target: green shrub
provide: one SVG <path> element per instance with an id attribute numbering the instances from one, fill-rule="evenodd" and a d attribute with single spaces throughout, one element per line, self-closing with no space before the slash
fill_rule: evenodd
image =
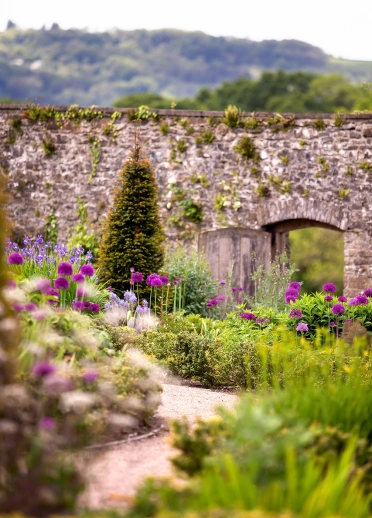
<path id="1" fill-rule="evenodd" d="M 224 116 L 221 122 L 232 128 L 234 128 L 240 125 L 242 121 L 243 113 L 242 111 L 235 106 L 230 105 L 225 109 L 224 114 Z"/>
<path id="2" fill-rule="evenodd" d="M 146 276 L 161 269 L 164 261 L 164 233 L 160 224 L 158 205 L 158 197 L 154 171 L 149 160 L 142 156 L 140 146 L 136 144 L 130 156 L 124 165 L 119 178 L 119 185 L 115 192 L 113 205 L 108 215 L 99 251 L 99 274 L 101 282 L 109 284 L 117 290 L 122 291 L 129 287 L 130 273 L 130 268 L 134 267 L 136 271 L 140 271 Z"/>
<path id="3" fill-rule="evenodd" d="M 88 215 L 86 205 L 83 200 L 79 197 L 77 197 L 78 211 L 77 209 L 78 218 L 78 222 L 75 226 L 72 234 L 68 241 L 67 245 L 69 248 L 78 247 L 79 245 L 83 246 L 84 250 L 86 251 L 90 250 L 94 257 L 97 259 L 100 240 L 100 236 L 94 231 L 88 219 Z"/>
<path id="4" fill-rule="evenodd" d="M 253 140 L 247 135 L 245 135 L 240 138 L 238 142 L 234 148 L 235 151 L 240 154 L 243 158 L 247 160 L 250 159 L 255 159 L 256 162 L 257 160 L 258 154 L 257 154 L 255 146 Z"/>

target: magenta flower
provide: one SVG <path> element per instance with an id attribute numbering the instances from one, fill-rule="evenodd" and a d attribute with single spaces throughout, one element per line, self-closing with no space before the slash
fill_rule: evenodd
<path id="1" fill-rule="evenodd" d="M 58 297 L 59 295 L 59 293 L 57 289 L 51 287 L 47 289 L 45 293 L 47 293 L 45 294 L 49 296 Z"/>
<path id="2" fill-rule="evenodd" d="M 54 287 L 59 290 L 67 290 L 69 287 L 69 283 L 67 279 L 63 277 L 58 277 L 54 282 Z"/>
<path id="3" fill-rule="evenodd" d="M 143 282 L 144 278 L 142 273 L 140 272 L 133 272 L 131 276 L 130 283 L 139 283 Z"/>
<path id="4" fill-rule="evenodd" d="M 335 304 L 332 308 L 331 310 L 333 314 L 339 315 L 344 313 L 345 311 L 345 307 L 341 304 Z"/>
<path id="5" fill-rule="evenodd" d="M 55 367 L 50 363 L 47 361 L 41 361 L 37 363 L 36 363 L 33 368 L 32 370 L 32 374 L 37 377 L 42 378 L 50 375 L 55 373 L 56 371 Z"/>
<path id="6" fill-rule="evenodd" d="M 335 285 L 332 283 L 326 283 L 323 287 L 323 291 L 327 293 L 336 293 L 337 289 Z"/>
<path id="7" fill-rule="evenodd" d="M 241 304 L 242 303 L 242 299 L 238 297 L 237 298 L 236 296 L 235 301 L 237 304 Z"/>
<path id="8" fill-rule="evenodd" d="M 159 277 L 158 274 L 154 273 L 150 274 L 149 274 L 146 279 L 146 284 L 149 286 L 151 286 L 151 281 L 152 283 L 153 278 Z"/>
<path id="9" fill-rule="evenodd" d="M 225 297 L 223 296 L 218 296 L 217 295 L 216 300 L 221 301 L 225 301 Z"/>
<path id="10" fill-rule="evenodd" d="M 372 290 L 371 288 L 367 288 L 369 289 L 366 289 L 363 293 L 365 296 L 369 298 L 372 297 Z"/>
<path id="11" fill-rule="evenodd" d="M 300 296 L 299 295 L 298 291 L 292 288 L 290 288 L 285 292 L 285 296 L 288 297 L 295 297 L 296 299 Z"/>
<path id="12" fill-rule="evenodd" d="M 13 252 L 13 253 L 9 255 L 7 262 L 12 265 L 19 265 L 23 264 L 24 260 L 21 254 L 17 253 L 18 252 Z"/>
<path id="13" fill-rule="evenodd" d="M 115 289 L 114 288 L 110 286 L 106 288 L 107 290 L 107 291 L 111 292 Z"/>
<path id="14" fill-rule="evenodd" d="M 296 281 L 294 281 L 289 284 L 289 288 L 294 289 L 297 291 L 299 291 L 301 288 L 301 283 Z"/>
<path id="15" fill-rule="evenodd" d="M 92 265 L 90 264 L 86 264 L 81 267 L 80 272 L 82 274 L 85 276 L 89 276 L 90 277 L 94 275 L 94 269 Z"/>
<path id="16" fill-rule="evenodd" d="M 348 302 L 348 305 L 351 306 L 358 306 L 359 304 L 358 300 L 356 299 L 358 298 L 350 298 Z"/>
<path id="17" fill-rule="evenodd" d="M 220 280 L 219 283 L 221 285 L 226 285 L 226 280 Z"/>
<path id="18" fill-rule="evenodd" d="M 347 302 L 347 298 L 343 295 L 342 295 L 338 297 L 338 301 L 341 302 Z"/>
<path id="19" fill-rule="evenodd" d="M 38 311 L 34 311 L 32 317 L 37 321 L 41 321 L 45 319 L 45 312 L 41 310 L 36 310 Z"/>
<path id="20" fill-rule="evenodd" d="M 238 286 L 237 291 L 243 291 L 243 288 L 240 286 Z"/>
<path id="21" fill-rule="evenodd" d="M 330 323 L 330 327 L 334 327 L 335 326 L 335 322 L 331 321 Z"/>
<path id="22" fill-rule="evenodd" d="M 131 267 L 130 270 L 131 273 L 134 273 L 135 272 L 135 268 L 133 267 Z"/>
<path id="23" fill-rule="evenodd" d="M 211 307 L 219 305 L 218 304 L 218 300 L 216 299 L 210 299 L 207 304 L 207 307 Z"/>
<path id="24" fill-rule="evenodd" d="M 81 273 L 77 273 L 72 276 L 72 281 L 79 284 L 84 282 L 85 280 L 84 275 Z"/>
<path id="25" fill-rule="evenodd" d="M 256 320 L 256 316 L 253 313 L 249 312 L 244 312 L 239 314 L 240 317 L 247 320 Z"/>
<path id="26" fill-rule="evenodd" d="M 351 323 L 352 321 L 352 319 L 348 318 L 350 319 L 346 319 L 345 322 L 347 323 Z"/>
<path id="27" fill-rule="evenodd" d="M 76 301 L 72 304 L 72 308 L 77 311 L 83 311 L 85 309 L 84 304 L 82 301 Z"/>
<path id="28" fill-rule="evenodd" d="M 237 290 L 236 286 L 235 288 L 234 286 L 232 289 L 232 292 L 236 292 Z"/>
<path id="29" fill-rule="evenodd" d="M 41 278 L 36 282 L 35 289 L 37 291 L 45 292 L 51 288 L 51 281 L 47 278 Z"/>
<path id="30" fill-rule="evenodd" d="M 91 303 L 89 308 L 92 313 L 98 313 L 100 312 L 100 308 L 99 304 L 93 303 Z"/>
<path id="31" fill-rule="evenodd" d="M 158 275 L 157 277 L 153 277 L 151 281 L 151 286 L 154 287 L 159 287 L 163 285 L 161 284 L 163 284 L 161 279 Z"/>
<path id="32" fill-rule="evenodd" d="M 329 295 L 328 295 L 324 297 L 324 300 L 327 302 L 331 302 L 333 299 L 333 297 Z"/>
<path id="33" fill-rule="evenodd" d="M 18 312 L 22 311 L 24 310 L 24 306 L 21 304 L 15 303 L 13 306 L 14 310 Z"/>
<path id="34" fill-rule="evenodd" d="M 88 383 L 92 383 L 96 381 L 98 377 L 98 375 L 97 371 L 93 370 L 88 370 L 83 376 L 83 381 Z"/>
<path id="35" fill-rule="evenodd" d="M 67 262 L 62 262 L 58 264 L 57 271 L 58 275 L 67 276 L 71 276 L 73 273 L 73 265 Z"/>
<path id="36" fill-rule="evenodd" d="M 52 417 L 46 416 L 39 420 L 38 425 L 39 428 L 43 430 L 49 431 L 54 429 L 56 424 L 54 419 Z"/>
<path id="37" fill-rule="evenodd" d="M 17 286 L 15 281 L 11 279 L 10 278 L 7 282 L 7 287 L 10 288 L 16 288 Z"/>
<path id="38" fill-rule="evenodd" d="M 87 290 L 82 286 L 78 286 L 77 289 L 76 294 L 77 298 L 83 298 L 88 296 Z"/>
<path id="39" fill-rule="evenodd" d="M 30 302 L 26 304 L 25 303 L 24 310 L 28 312 L 32 312 L 37 310 L 37 306 L 34 303 Z"/>
<path id="40" fill-rule="evenodd" d="M 85 301 L 83 302 L 84 306 L 85 309 L 89 309 L 91 305 L 92 304 L 88 301 Z"/>
<path id="41" fill-rule="evenodd" d="M 160 278 L 161 280 L 163 285 L 167 285 L 169 283 L 169 279 L 168 276 L 164 275 L 161 275 Z"/>
<path id="42" fill-rule="evenodd" d="M 292 318 L 302 318 L 302 313 L 300 309 L 294 308 L 290 311 L 289 317 Z"/>
<path id="43" fill-rule="evenodd" d="M 299 323 L 296 328 L 296 331 L 306 332 L 310 329 L 308 329 L 308 325 L 305 323 Z"/>
<path id="44" fill-rule="evenodd" d="M 369 304 L 369 301 L 367 297 L 363 294 L 356 297 L 356 298 L 359 304 L 362 305 L 362 304 L 364 305 Z"/>
<path id="45" fill-rule="evenodd" d="M 291 302 L 295 302 L 297 301 L 297 297 L 291 296 L 286 296 L 285 301 L 286 304 L 289 304 Z"/>

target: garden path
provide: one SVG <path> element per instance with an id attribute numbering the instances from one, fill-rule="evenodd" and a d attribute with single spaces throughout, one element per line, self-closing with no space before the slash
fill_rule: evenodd
<path id="1" fill-rule="evenodd" d="M 170 459 L 175 451 L 168 443 L 168 431 L 163 431 L 156 435 L 139 440 L 111 447 L 97 456 L 92 452 L 85 457 L 88 486 L 81 500 L 81 505 L 92 509 L 119 508 L 126 507 L 130 502 L 137 489 L 147 476 L 162 477 L 172 475 Z M 165 420 L 181 418 L 186 415 L 191 423 L 199 416 L 205 418 L 215 415 L 215 407 L 223 405 L 231 409 L 238 400 L 237 395 L 231 393 L 177 384 L 173 381 L 163 385 L 162 403 L 157 412 L 156 416 Z"/>

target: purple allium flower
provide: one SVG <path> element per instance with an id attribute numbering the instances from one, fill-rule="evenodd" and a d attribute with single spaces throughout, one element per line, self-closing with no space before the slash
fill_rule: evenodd
<path id="1" fill-rule="evenodd" d="M 332 308 L 331 310 L 333 314 L 339 315 L 344 313 L 345 311 L 345 307 L 341 304 L 335 304 Z"/>
<path id="2" fill-rule="evenodd" d="M 83 302 L 84 308 L 85 309 L 90 309 L 91 303 L 89 301 L 85 301 Z"/>
<path id="3" fill-rule="evenodd" d="M 133 267 L 131 267 L 130 270 L 131 273 L 134 273 L 135 272 L 135 268 Z"/>
<path id="4" fill-rule="evenodd" d="M 151 286 L 154 287 L 158 287 L 162 286 L 162 282 L 160 277 L 154 277 L 151 281 Z"/>
<path id="5" fill-rule="evenodd" d="M 86 264 L 81 267 L 80 272 L 82 274 L 85 276 L 89 276 L 90 277 L 94 275 L 94 269 L 92 265 L 90 264 Z"/>
<path id="6" fill-rule="evenodd" d="M 46 316 L 44 311 L 40 310 L 36 310 L 38 311 L 34 311 L 32 315 L 33 317 L 36 321 L 40 321 L 44 320 Z"/>
<path id="7" fill-rule="evenodd" d="M 363 293 L 365 296 L 369 298 L 372 297 L 372 290 L 371 288 L 367 288 L 369 289 L 366 289 Z"/>
<path id="8" fill-rule="evenodd" d="M 83 298 L 88 296 L 87 290 L 82 286 L 78 286 L 77 288 L 76 295 L 77 298 Z"/>
<path id="9" fill-rule="evenodd" d="M 330 327 L 334 327 L 335 326 L 335 322 L 331 321 L 330 323 Z"/>
<path id="10" fill-rule="evenodd" d="M 348 318 L 350 319 L 346 319 L 345 322 L 347 323 L 351 323 L 352 321 L 352 319 Z"/>
<path id="11" fill-rule="evenodd" d="M 296 299 L 300 296 L 299 295 L 298 291 L 292 288 L 288 288 L 285 293 L 285 297 L 295 297 Z"/>
<path id="12" fill-rule="evenodd" d="M 236 292 L 237 290 L 237 288 L 236 287 L 232 287 L 231 291 L 232 289 L 232 292 Z"/>
<path id="13" fill-rule="evenodd" d="M 219 305 L 218 304 L 218 300 L 216 299 L 210 299 L 207 304 L 207 307 L 211 307 Z"/>
<path id="14" fill-rule="evenodd" d="M 222 285 L 226 285 L 226 280 L 223 280 L 223 279 L 219 281 L 219 284 Z"/>
<path id="15" fill-rule="evenodd" d="M 327 302 L 331 302 L 333 299 L 333 297 L 329 295 L 328 295 L 324 297 L 324 300 Z"/>
<path id="16" fill-rule="evenodd" d="M 115 289 L 114 288 L 110 286 L 106 288 L 107 290 L 107 291 L 111 292 Z"/>
<path id="17" fill-rule="evenodd" d="M 225 301 L 225 297 L 223 296 L 218 296 L 217 295 L 216 300 L 221 301 Z"/>
<path id="18" fill-rule="evenodd" d="M 56 373 L 49 375 L 44 379 L 44 384 L 45 388 L 49 394 L 58 395 L 70 390 L 73 388 L 73 384 L 71 380 L 66 377 Z"/>
<path id="19" fill-rule="evenodd" d="M 52 430 L 54 429 L 56 424 L 54 419 L 51 417 L 48 416 L 41 418 L 38 423 L 38 427 L 43 430 Z"/>
<path id="20" fill-rule="evenodd" d="M 347 298 L 343 295 L 342 295 L 338 297 L 338 301 L 341 302 L 347 302 Z"/>
<path id="21" fill-rule="evenodd" d="M 58 297 L 59 295 L 59 293 L 57 289 L 51 287 L 47 289 L 45 293 L 47 293 L 45 294 L 49 296 Z"/>
<path id="22" fill-rule="evenodd" d="M 158 274 L 154 273 L 151 274 L 150 273 L 146 279 L 146 284 L 149 286 L 151 286 L 151 281 L 152 283 L 153 278 L 158 277 L 159 277 Z"/>
<path id="23" fill-rule="evenodd" d="M 243 291 L 243 288 L 240 286 L 238 286 L 237 291 Z"/>
<path id="24" fill-rule="evenodd" d="M 296 281 L 294 281 L 290 283 L 289 286 L 290 289 L 296 289 L 294 290 L 299 291 L 301 288 L 301 283 Z"/>
<path id="25" fill-rule="evenodd" d="M 301 310 L 297 308 L 293 308 L 290 312 L 289 317 L 292 318 L 302 318 L 302 314 Z"/>
<path id="26" fill-rule="evenodd" d="M 296 302 L 297 300 L 297 298 L 293 296 L 286 296 L 285 301 L 286 304 L 289 304 L 291 302 Z"/>
<path id="27" fill-rule="evenodd" d="M 88 370 L 83 376 L 83 381 L 88 383 L 92 383 L 96 381 L 98 377 L 98 375 L 97 371 L 93 370 Z"/>
<path id="28" fill-rule="evenodd" d="M 62 262 L 58 264 L 57 271 L 58 275 L 67 276 L 72 276 L 73 272 L 73 265 L 67 262 Z"/>
<path id="29" fill-rule="evenodd" d="M 335 285 L 332 283 L 326 283 L 323 287 L 323 291 L 327 293 L 336 293 L 337 289 Z"/>
<path id="30" fill-rule="evenodd" d="M 350 298 L 348 302 L 348 305 L 351 306 L 358 306 L 359 304 L 358 300 L 356 299 L 358 298 Z"/>
<path id="31" fill-rule="evenodd" d="M 42 278 L 38 280 L 35 285 L 35 290 L 38 291 L 45 292 L 51 288 L 51 281 L 47 278 Z"/>
<path id="32" fill-rule="evenodd" d="M 25 303 L 24 310 L 28 312 L 32 312 L 37 310 L 37 308 L 36 304 L 35 304 L 31 302 L 30 302 L 26 304 Z"/>
<path id="33" fill-rule="evenodd" d="M 306 332 L 310 329 L 308 329 L 308 325 L 305 323 L 299 323 L 296 328 L 296 331 L 302 331 Z"/>
<path id="34" fill-rule="evenodd" d="M 360 305 L 364 305 L 369 304 L 369 302 L 368 298 L 363 294 L 356 297 L 356 298 L 358 302 Z"/>
<path id="35" fill-rule="evenodd" d="M 10 279 L 7 282 L 7 287 L 10 288 L 16 288 L 17 286 L 14 280 Z"/>
<path id="36" fill-rule="evenodd" d="M 167 285 L 169 282 L 169 277 L 165 275 L 161 275 L 160 278 L 163 284 L 163 285 Z"/>
<path id="37" fill-rule="evenodd" d="M 51 300 L 47 300 L 47 303 L 52 306 L 56 306 L 58 305 L 58 301 L 50 299 Z"/>
<path id="38" fill-rule="evenodd" d="M 67 290 L 69 287 L 69 283 L 67 279 L 63 277 L 58 277 L 54 282 L 54 287 L 59 290 Z"/>
<path id="39" fill-rule="evenodd" d="M 241 304 L 242 303 L 242 299 L 237 297 L 236 296 L 235 301 L 237 304 Z"/>
<path id="40" fill-rule="evenodd" d="M 249 312 L 244 312 L 239 314 L 240 317 L 247 320 L 256 320 L 256 316 L 253 313 Z"/>
<path id="41" fill-rule="evenodd" d="M 14 252 L 8 256 L 8 264 L 16 265 L 20 265 L 23 264 L 24 260 L 21 254 L 17 253 L 18 252 Z"/>
<path id="42" fill-rule="evenodd" d="M 83 311 L 85 308 L 84 303 L 81 301 L 76 301 L 72 304 L 72 308 L 75 310 L 79 311 Z"/>
<path id="43" fill-rule="evenodd" d="M 37 363 L 36 363 L 32 369 L 32 374 L 37 377 L 42 378 L 49 375 L 54 374 L 56 371 L 55 366 L 50 363 L 47 361 L 41 361 Z"/>
<path id="44" fill-rule="evenodd" d="M 131 276 L 130 283 L 139 283 L 143 282 L 144 278 L 142 273 L 140 272 L 133 272 Z"/>
<path id="45" fill-rule="evenodd" d="M 98 313 L 100 312 L 100 308 L 99 304 L 93 303 L 92 303 L 89 308 L 92 313 Z"/>
<path id="46" fill-rule="evenodd" d="M 79 284 L 84 282 L 85 280 L 84 275 L 80 273 L 79 273 L 72 275 L 72 281 Z"/>
<path id="47" fill-rule="evenodd" d="M 13 306 L 14 310 L 18 312 L 22 311 L 24 310 L 24 306 L 21 304 L 15 303 Z"/>

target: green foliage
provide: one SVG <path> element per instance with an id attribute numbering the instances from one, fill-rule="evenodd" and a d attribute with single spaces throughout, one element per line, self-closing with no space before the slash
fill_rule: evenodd
<path id="1" fill-rule="evenodd" d="M 339 189 L 339 198 L 340 200 L 344 200 L 350 193 L 350 188 L 346 188 L 342 186 Z"/>
<path id="2" fill-rule="evenodd" d="M 46 139 L 43 139 L 41 144 L 42 144 L 43 151 L 46 156 L 49 156 L 55 154 L 57 150 L 55 143 L 50 139 L 48 138 L 44 138 Z"/>
<path id="3" fill-rule="evenodd" d="M 237 144 L 234 146 L 234 150 L 239 154 L 246 160 L 253 159 L 255 163 L 259 160 L 259 156 L 256 150 L 253 140 L 247 135 L 243 135 L 239 140 Z"/>
<path id="4" fill-rule="evenodd" d="M 294 116 L 292 116 L 288 118 L 286 118 L 280 114 L 276 114 L 274 117 L 270 118 L 269 117 L 266 121 L 267 126 L 275 133 L 279 132 L 280 131 L 288 131 L 289 129 L 293 128 L 294 122 Z"/>
<path id="5" fill-rule="evenodd" d="M 283 165 L 287 166 L 289 164 L 290 160 L 288 154 L 285 154 L 280 156 L 280 159 Z"/>
<path id="6" fill-rule="evenodd" d="M 197 143 L 209 145 L 213 143 L 216 137 L 214 132 L 212 129 L 208 129 L 201 133 L 201 134 Z"/>
<path id="7" fill-rule="evenodd" d="M 209 264 L 205 257 L 201 254 L 190 250 L 187 254 L 182 246 L 175 249 L 168 248 L 166 254 L 164 269 L 167 273 L 171 281 L 173 281 L 181 277 L 185 282 L 186 289 L 185 298 L 185 308 L 186 314 L 190 314 L 194 313 L 206 316 L 207 314 L 206 302 L 213 296 L 216 288 L 216 282 L 213 277 Z"/>
<path id="8" fill-rule="evenodd" d="M 132 122 L 143 120 L 145 121 L 150 119 L 157 120 L 159 116 L 156 112 L 151 112 L 148 106 L 144 105 L 140 105 L 137 110 L 129 110 L 128 113 L 128 119 Z"/>
<path id="9" fill-rule="evenodd" d="M 101 143 L 98 137 L 92 136 L 90 136 L 89 139 L 91 145 L 90 150 L 91 170 L 88 182 L 91 182 L 96 175 L 98 169 L 101 153 Z"/>
<path id="10" fill-rule="evenodd" d="M 333 282 L 339 289 L 339 294 L 342 294 L 343 288 L 344 255 L 343 246 L 343 233 L 327 229 L 314 227 L 299 230 L 291 231 L 289 235 L 290 248 L 291 252 L 291 259 L 298 269 L 296 276 L 296 280 L 302 282 L 302 289 L 308 293 L 321 291 L 324 284 L 328 282 Z"/>
<path id="11" fill-rule="evenodd" d="M 302 148 L 306 146 L 307 144 L 308 143 L 304 140 L 302 138 L 299 142 L 299 144 Z"/>
<path id="12" fill-rule="evenodd" d="M 341 115 L 338 113 L 332 118 L 334 119 L 334 123 L 336 127 L 341 127 L 343 126 L 345 122 L 345 118 Z"/>
<path id="13" fill-rule="evenodd" d="M 182 154 L 186 152 L 187 148 L 187 143 L 185 139 L 179 139 L 181 140 L 177 141 L 176 146 L 179 152 L 180 153 Z"/>
<path id="14" fill-rule="evenodd" d="M 33 122 L 44 121 L 54 120 L 56 116 L 56 110 L 51 106 L 29 105 L 25 111 L 25 117 Z"/>
<path id="15" fill-rule="evenodd" d="M 316 130 L 321 131 L 325 129 L 325 122 L 321 119 L 315 119 L 313 122 L 313 126 Z"/>
<path id="16" fill-rule="evenodd" d="M 190 198 L 186 198 L 179 202 L 179 205 L 182 211 L 182 215 L 186 218 L 192 221 L 197 224 L 201 222 L 203 218 L 203 212 L 201 204 L 194 201 Z"/>
<path id="17" fill-rule="evenodd" d="M 367 173 L 372 171 L 372 164 L 369 162 L 365 160 L 358 163 L 358 167 L 363 170 L 363 171 Z"/>
<path id="18" fill-rule="evenodd" d="M 266 198 L 270 196 L 270 189 L 268 185 L 263 183 L 261 183 L 257 186 L 256 191 L 259 197 L 264 198 Z"/>
<path id="19" fill-rule="evenodd" d="M 81 245 L 86 251 L 90 250 L 95 259 L 98 257 L 98 251 L 100 242 L 100 238 L 92 227 L 89 221 L 86 205 L 80 197 L 77 197 L 77 201 L 78 207 L 77 212 L 78 218 L 78 222 L 75 226 L 72 234 L 68 241 L 67 247 L 72 248 Z"/>
<path id="20" fill-rule="evenodd" d="M 348 167 L 345 174 L 348 176 L 352 176 L 354 173 L 353 167 L 352 166 L 348 166 Z"/>
<path id="21" fill-rule="evenodd" d="M 46 240 L 51 242 L 52 246 L 56 244 L 58 239 L 58 221 L 53 208 L 52 209 L 46 220 L 44 232 L 45 238 Z"/>
<path id="22" fill-rule="evenodd" d="M 244 128 L 253 130 L 259 128 L 260 126 L 261 121 L 253 114 L 252 116 L 244 120 Z"/>
<path id="23" fill-rule="evenodd" d="M 224 116 L 221 122 L 232 128 L 236 128 L 237 127 L 241 124 L 243 115 L 242 111 L 235 106 L 234 106 L 230 104 L 224 111 Z"/>
<path id="24" fill-rule="evenodd" d="M 160 124 L 160 130 L 162 134 L 162 135 L 166 136 L 169 132 L 170 127 L 168 123 L 164 122 Z"/>
<path id="25" fill-rule="evenodd" d="M 113 205 L 108 215 L 99 251 L 100 280 L 110 285 L 120 292 L 129 287 L 130 268 L 134 267 L 136 271 L 140 271 L 146 276 L 153 272 L 157 272 L 163 267 L 164 253 L 163 245 L 164 239 L 164 234 L 160 224 L 158 205 L 158 197 L 154 171 L 149 160 L 143 157 L 140 147 L 136 144 L 130 156 L 124 165 L 119 177 L 119 185 L 115 192 Z"/>

